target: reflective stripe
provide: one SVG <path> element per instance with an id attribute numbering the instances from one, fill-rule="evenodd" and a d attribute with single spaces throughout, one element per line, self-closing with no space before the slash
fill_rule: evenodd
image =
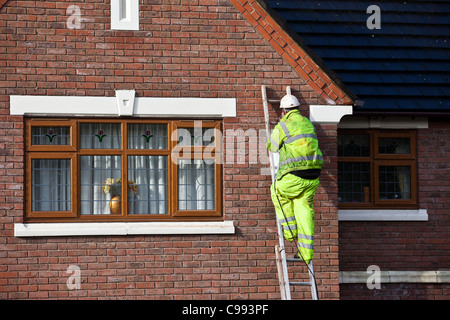
<path id="1" fill-rule="evenodd" d="M 282 120 L 280 123 L 279 123 L 283 130 L 285 134 L 288 139 L 292 137 L 291 136 L 288 129 L 286 125 Z"/>
<path id="2" fill-rule="evenodd" d="M 295 224 L 296 225 L 292 225 L 282 226 L 282 227 L 284 231 L 290 231 L 297 230 L 297 225 Z"/>
<path id="3" fill-rule="evenodd" d="M 281 219 L 280 222 L 281 223 L 287 223 L 291 221 L 294 221 L 295 220 L 295 216 L 291 216 L 293 217 L 289 217 L 285 219 Z"/>
<path id="4" fill-rule="evenodd" d="M 273 150 L 275 150 L 275 146 L 276 147 L 276 151 L 273 151 L 274 152 L 278 152 L 280 147 L 277 142 L 274 141 L 270 135 L 269 139 L 271 144 L 272 144 L 273 148 Z"/>
<path id="5" fill-rule="evenodd" d="M 320 155 L 313 155 L 311 156 L 291 158 L 287 159 L 280 163 L 280 167 L 286 164 L 299 161 L 307 161 L 322 160 L 323 162 L 323 157 Z"/>
<path id="6" fill-rule="evenodd" d="M 301 237 L 301 239 L 312 240 L 312 241 L 314 240 L 314 236 L 313 235 L 309 235 L 299 234 L 298 235 L 299 240 Z"/>
<path id="7" fill-rule="evenodd" d="M 307 138 L 312 138 L 317 139 L 317 138 L 316 134 L 300 134 L 292 137 L 289 137 L 285 142 L 285 144 L 288 144 L 300 139 Z"/>
<path id="8" fill-rule="evenodd" d="M 313 250 L 313 245 L 311 244 L 307 244 L 298 242 L 297 245 L 299 247 L 300 247 Z"/>

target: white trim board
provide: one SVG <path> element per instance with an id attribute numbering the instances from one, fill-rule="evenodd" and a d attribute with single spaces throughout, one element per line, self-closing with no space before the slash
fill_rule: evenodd
<path id="1" fill-rule="evenodd" d="M 428 221 L 428 215 L 426 209 L 411 210 L 393 210 L 389 209 L 381 210 L 361 210 L 356 209 L 352 210 L 338 210 L 338 220 L 341 221 Z"/>
<path id="2" fill-rule="evenodd" d="M 164 235 L 213 234 L 234 234 L 235 232 L 233 221 L 224 221 L 220 222 L 118 222 L 90 223 L 18 223 L 14 223 L 14 237 L 37 237 L 60 236 L 86 236 L 109 235 Z"/>
<path id="3" fill-rule="evenodd" d="M 382 117 L 378 116 L 352 116 L 350 117 L 344 117 L 340 122 L 338 126 L 339 129 L 424 129 L 428 128 L 428 117 L 394 117 L 386 116 Z"/>
<path id="4" fill-rule="evenodd" d="M 450 283 L 450 271 L 444 270 L 438 270 L 434 271 L 380 271 L 380 284 L 393 283 Z M 374 274 L 366 271 L 339 271 L 339 283 L 344 284 L 367 283 L 368 278 Z"/>
<path id="5" fill-rule="evenodd" d="M 353 112 L 353 107 L 350 105 L 310 105 L 310 121 L 314 123 L 323 123 L 336 124 L 340 122 L 341 118 L 347 115 L 351 115 Z"/>
<path id="6" fill-rule="evenodd" d="M 139 30 L 139 0 L 111 0 L 110 6 L 111 10 L 111 30 Z"/>
<path id="7" fill-rule="evenodd" d="M 116 97 L 67 96 L 50 96 L 10 95 L 10 115 L 32 115 L 36 116 L 40 115 L 81 116 L 118 116 L 123 115 L 139 117 L 180 117 L 184 118 L 195 117 L 209 118 L 220 117 L 236 117 L 236 98 L 174 98 L 136 97 L 133 101 L 128 103 L 127 106 L 132 105 L 132 109 L 125 112 L 120 109 L 126 106 Z M 117 89 L 116 93 L 118 96 L 122 91 Z"/>

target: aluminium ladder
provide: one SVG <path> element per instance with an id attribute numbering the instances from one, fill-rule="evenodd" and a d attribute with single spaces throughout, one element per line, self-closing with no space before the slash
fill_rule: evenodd
<path id="1" fill-rule="evenodd" d="M 311 295 L 313 300 L 318 300 L 317 289 L 315 281 L 312 260 L 307 264 L 310 282 L 300 282 L 290 281 L 287 266 L 287 262 L 304 262 L 300 259 L 292 258 L 286 258 L 284 238 L 280 221 L 277 218 L 277 226 L 279 242 L 275 247 L 277 269 L 280 288 L 281 298 L 283 300 L 291 300 L 290 286 L 311 286 Z M 264 110 L 266 138 L 269 139 L 270 135 L 270 126 L 268 108 L 268 102 L 281 102 L 278 100 L 267 100 L 266 86 L 262 85 L 262 97 Z M 268 150 L 272 182 L 273 184 L 275 177 L 275 171 L 274 154 Z M 291 90 L 289 86 L 286 88 L 287 94 L 291 94 Z"/>

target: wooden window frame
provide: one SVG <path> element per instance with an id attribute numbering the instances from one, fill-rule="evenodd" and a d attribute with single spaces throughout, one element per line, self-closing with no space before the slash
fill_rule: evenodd
<path id="1" fill-rule="evenodd" d="M 42 120 L 38 119 L 33 121 L 26 121 L 25 137 L 25 141 L 26 151 L 31 152 L 44 152 L 46 151 L 53 152 L 57 151 L 62 152 L 75 152 L 76 150 L 75 121 L 66 119 L 52 120 L 46 119 Z M 70 131 L 70 145 L 32 145 L 32 127 L 69 127 Z"/>
<path id="2" fill-rule="evenodd" d="M 364 130 L 354 129 L 343 129 L 338 131 L 338 135 L 360 134 L 369 135 L 370 141 L 369 147 L 370 149 L 370 156 L 366 157 L 343 157 L 338 155 L 338 163 L 365 162 L 370 164 L 370 183 L 369 202 L 350 203 L 340 202 L 338 204 L 339 209 L 418 209 L 418 188 L 417 165 L 417 150 L 416 146 L 417 138 L 417 134 L 416 130 L 384 130 L 370 129 Z M 379 194 L 379 188 L 380 184 L 379 177 L 379 166 L 411 166 L 411 199 L 380 199 Z M 379 138 L 410 138 L 410 154 L 379 154 Z"/>
<path id="3" fill-rule="evenodd" d="M 56 152 L 52 153 L 48 152 L 40 152 L 38 153 L 29 153 L 26 157 L 26 173 L 25 196 L 27 200 L 25 207 L 28 218 L 57 218 L 61 217 L 66 218 L 73 218 L 77 216 L 78 201 L 76 201 L 77 178 L 76 169 L 76 155 L 72 153 L 66 153 Z M 31 164 L 33 159 L 67 159 L 71 161 L 70 170 L 71 168 L 71 179 L 70 177 L 71 188 L 70 192 L 71 198 L 71 210 L 67 211 L 32 211 L 32 166 Z"/>
<path id="4" fill-rule="evenodd" d="M 216 161 L 221 158 L 222 146 L 219 142 L 222 140 L 218 138 L 217 133 L 221 131 L 221 123 L 216 121 L 206 120 L 201 122 L 202 128 L 215 129 L 214 145 L 200 146 L 182 146 L 178 150 L 176 146 L 178 140 L 177 129 L 190 128 L 196 128 L 196 121 L 173 121 L 173 129 L 171 139 L 173 153 L 172 154 L 174 166 L 173 175 L 173 184 L 175 187 L 173 197 L 174 201 L 173 205 L 175 209 L 174 214 L 175 217 L 187 217 L 191 216 L 196 217 L 202 217 L 206 215 L 213 217 L 218 217 L 222 216 L 221 210 L 222 206 L 222 192 L 217 192 L 218 189 L 222 191 L 222 170 L 221 161 Z M 215 210 L 179 210 L 178 205 L 179 201 L 178 194 L 178 168 L 175 164 L 178 160 L 187 158 L 196 160 L 201 159 L 214 160 L 215 178 Z"/>
<path id="5" fill-rule="evenodd" d="M 177 147 L 176 128 L 190 128 L 196 125 L 195 120 L 147 119 L 112 119 L 108 118 L 54 119 L 29 118 L 25 120 L 26 173 L 25 178 L 25 205 L 26 211 L 24 217 L 26 222 L 111 222 L 166 221 L 222 221 L 222 166 L 221 161 L 216 161 L 222 157 L 222 146 L 219 137 L 215 136 L 214 145 L 197 147 L 191 146 L 184 146 L 180 153 L 175 152 Z M 85 215 L 81 214 L 80 198 L 81 192 L 81 156 L 121 156 L 121 175 L 122 181 L 128 181 L 128 156 L 167 156 L 168 166 L 168 214 L 128 214 L 128 196 L 122 197 L 121 204 L 122 210 L 120 215 Z M 47 159 L 71 159 L 71 212 L 31 212 L 31 179 L 32 175 L 31 160 L 36 158 Z M 192 159 L 215 159 L 214 169 L 215 187 L 215 210 L 178 210 L 178 174 L 177 159 L 181 154 L 183 159 L 188 156 Z M 121 123 L 121 149 L 81 149 L 80 143 L 80 126 L 84 123 Z M 128 149 L 128 124 L 167 124 L 167 149 Z M 59 146 L 51 145 L 31 145 L 31 131 L 33 126 L 52 126 L 57 127 L 66 126 L 70 127 L 70 145 Z M 201 120 L 202 128 L 213 128 L 221 131 L 221 120 Z M 128 194 L 128 184 L 122 183 L 122 194 Z"/>

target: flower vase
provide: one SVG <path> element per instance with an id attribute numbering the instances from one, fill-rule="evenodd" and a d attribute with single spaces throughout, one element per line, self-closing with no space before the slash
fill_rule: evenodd
<path id="1" fill-rule="evenodd" d="M 110 213 L 114 215 L 115 214 L 120 215 L 121 213 L 121 196 L 118 195 L 111 198 L 110 203 Z"/>

